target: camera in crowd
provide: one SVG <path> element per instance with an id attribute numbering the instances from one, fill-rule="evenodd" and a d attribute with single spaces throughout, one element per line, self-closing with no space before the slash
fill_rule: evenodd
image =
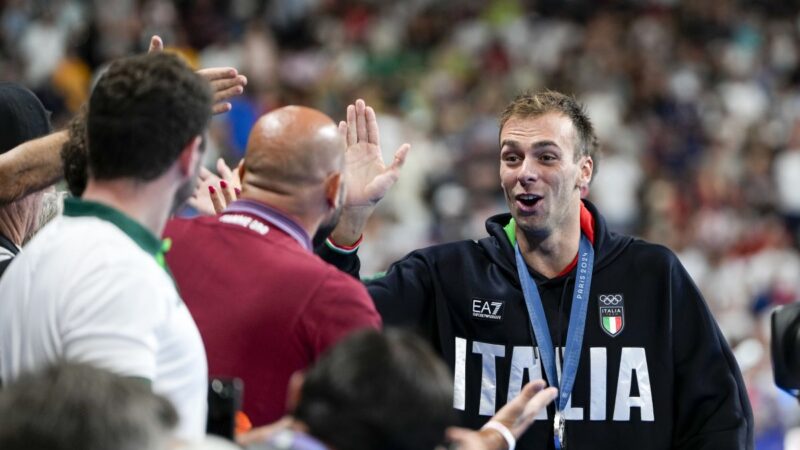
<path id="1" fill-rule="evenodd" d="M 771 348 L 773 369 L 776 386 L 790 393 L 796 397 L 800 394 L 800 303 L 794 303 L 777 308 L 772 314 L 771 327 Z"/>

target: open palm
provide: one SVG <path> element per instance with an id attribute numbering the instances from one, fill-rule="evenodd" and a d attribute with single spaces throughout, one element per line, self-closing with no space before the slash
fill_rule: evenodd
<path id="1" fill-rule="evenodd" d="M 346 184 L 347 194 L 344 206 L 348 208 L 358 208 L 374 206 L 384 197 L 397 180 L 402 166 L 410 146 L 406 144 L 401 145 L 395 153 L 394 159 L 388 167 L 383 161 L 376 117 L 373 108 L 367 106 L 363 100 L 359 99 L 354 105 L 349 105 L 347 109 L 347 121 L 340 122 L 339 129 L 347 141 L 346 162 Z"/>

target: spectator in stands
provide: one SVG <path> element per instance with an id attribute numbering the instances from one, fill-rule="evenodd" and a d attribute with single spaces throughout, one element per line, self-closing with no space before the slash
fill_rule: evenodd
<path id="1" fill-rule="evenodd" d="M 222 215 L 192 219 L 174 219 L 167 224 L 164 235 L 172 244 L 167 259 L 178 286 L 204 340 L 211 375 L 239 376 L 245 383 L 243 410 L 257 427 L 279 419 L 286 410 L 285 388 L 292 373 L 310 366 L 322 352 L 355 329 L 381 327 L 381 321 L 363 285 L 320 260 L 313 254 L 312 237 L 320 231 L 325 235 L 335 226 L 344 197 L 345 141 L 335 123 L 326 115 L 311 108 L 288 106 L 266 114 L 255 125 L 250 135 L 246 156 L 240 169 L 242 190 L 240 199 L 230 204 Z M 236 195 L 231 184 L 220 186 L 230 200 Z"/>
<path id="2" fill-rule="evenodd" d="M 90 99 L 87 123 L 89 179 L 83 197 L 66 201 L 64 215 L 50 223 L 31 241 L 0 283 L 0 354 L 0 378 L 9 383 L 25 371 L 34 370 L 60 359 L 90 362 L 124 376 L 139 378 L 152 385 L 154 391 L 169 398 L 180 413 L 176 436 L 189 442 L 203 437 L 206 419 L 207 369 L 202 340 L 163 263 L 163 248 L 159 237 L 169 215 L 191 192 L 202 152 L 201 139 L 211 114 L 212 100 L 210 85 L 173 54 L 157 53 L 116 60 L 98 82 Z"/>
<path id="3" fill-rule="evenodd" d="M 163 397 L 153 393 L 147 385 L 138 380 L 122 377 L 88 365 L 64 362 L 24 374 L 0 391 L 0 447 L 4 450 L 168 450 L 171 444 L 170 433 L 177 423 L 176 409 Z"/>
<path id="4" fill-rule="evenodd" d="M 20 85 L 13 83 L 0 83 L 0 123 L 2 127 L 0 133 L 0 155 L 24 142 L 47 134 L 50 130 L 48 113 L 35 95 Z M 42 191 L 36 191 L 0 208 L 0 277 L 4 273 L 14 256 L 18 254 L 22 245 L 33 233 L 37 227 L 42 201 Z"/>
<path id="5" fill-rule="evenodd" d="M 20 141 L 0 152 L 0 205 L 5 205 L 51 185 L 66 175 L 68 186 L 73 195 L 79 196 L 86 184 L 85 131 L 80 130 L 85 126 L 86 109 L 85 104 L 71 122 L 68 130 L 61 130 L 37 139 L 32 136 Z M 213 67 L 198 70 L 196 73 L 210 83 L 214 102 L 212 109 L 214 114 L 220 114 L 230 111 L 231 105 L 228 100 L 243 93 L 247 78 L 232 67 Z M 159 36 L 152 36 L 148 53 L 157 53 L 163 51 L 163 42 Z"/>
<path id="6" fill-rule="evenodd" d="M 253 443 L 267 439 L 266 449 L 315 449 L 360 450 L 381 449 L 404 450 L 431 450 L 445 440 L 445 429 L 454 424 L 455 418 L 452 408 L 452 379 L 445 365 L 420 338 L 408 332 L 391 330 L 382 334 L 374 331 L 363 331 L 350 336 L 327 352 L 304 374 L 295 374 L 289 386 L 290 415 L 272 428 L 266 428 L 250 434 L 241 443 Z M 557 394 L 554 388 L 543 389 L 542 381 L 526 386 L 521 395 L 511 402 L 491 420 L 496 424 L 478 432 L 450 428 L 448 435 L 466 449 L 504 449 L 509 443 L 497 428 L 505 429 L 515 440 L 532 423 L 533 419 Z"/>

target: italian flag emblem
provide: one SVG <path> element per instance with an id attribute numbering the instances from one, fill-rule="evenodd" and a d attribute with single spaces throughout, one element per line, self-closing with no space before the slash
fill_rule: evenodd
<path id="1" fill-rule="evenodd" d="M 599 313 L 601 326 L 604 332 L 610 336 L 615 337 L 621 332 L 624 327 L 624 300 L 622 294 L 607 294 L 598 296 Z"/>

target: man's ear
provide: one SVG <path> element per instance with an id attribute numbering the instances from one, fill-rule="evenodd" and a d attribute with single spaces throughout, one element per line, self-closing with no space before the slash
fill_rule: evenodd
<path id="1" fill-rule="evenodd" d="M 593 160 L 591 156 L 582 157 L 579 170 L 580 172 L 577 187 L 583 189 L 588 189 L 590 183 L 592 178 L 593 172 Z"/>
<path id="2" fill-rule="evenodd" d="M 325 196 L 327 203 L 330 208 L 334 208 L 338 206 L 337 203 L 339 200 L 339 192 L 343 181 L 341 172 L 335 172 L 328 177 L 325 182 Z"/>
<path id="3" fill-rule="evenodd" d="M 178 166 L 182 175 L 187 176 L 193 175 L 201 156 L 201 149 L 202 137 L 198 135 L 193 138 L 183 149 L 180 154 L 178 160 Z"/>
<path id="4" fill-rule="evenodd" d="M 287 390 L 287 411 L 293 414 L 301 398 L 301 392 L 304 381 L 304 373 L 301 371 L 296 371 L 291 375 Z"/>

